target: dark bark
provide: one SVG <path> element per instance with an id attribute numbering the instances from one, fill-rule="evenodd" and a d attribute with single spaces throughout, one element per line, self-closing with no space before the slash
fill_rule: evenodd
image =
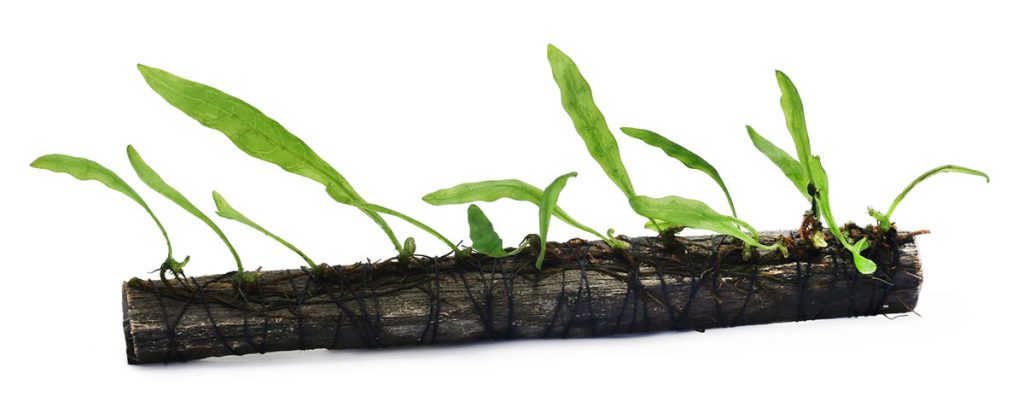
<path id="1" fill-rule="evenodd" d="M 188 285 L 134 279 L 123 284 L 124 328 L 129 363 L 137 364 L 198 359 L 224 355 L 315 348 L 368 348 L 466 342 L 491 339 L 606 336 L 621 333 L 690 330 L 776 322 L 906 312 L 915 308 L 922 278 L 918 253 L 912 235 L 892 233 L 876 239 L 866 254 L 878 263 L 878 271 L 869 277 L 856 271 L 847 252 L 834 246 L 819 251 L 799 241 L 790 241 L 790 257 L 756 252 L 744 261 L 740 244 L 730 237 L 631 238 L 632 249 L 616 251 L 599 241 L 572 240 L 566 243 L 549 243 L 544 268 L 533 268 L 535 256 L 529 249 L 514 257 L 495 259 L 475 254 L 467 257 L 416 257 L 405 263 L 395 260 L 323 268 L 261 272 L 257 283 L 239 287 L 231 274 L 193 278 Z M 796 233 L 764 233 L 761 240 L 796 239 Z"/>

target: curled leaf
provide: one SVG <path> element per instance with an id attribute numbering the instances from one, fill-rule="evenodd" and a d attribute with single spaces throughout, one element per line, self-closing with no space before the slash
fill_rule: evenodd
<path id="1" fill-rule="evenodd" d="M 311 268 L 315 269 L 319 266 L 300 250 L 290 243 L 260 226 L 242 214 L 230 205 L 222 195 L 213 190 L 212 196 L 217 209 L 216 214 L 221 217 L 236 221 L 248 226 L 266 235 L 294 252 L 304 259 Z"/>
<path id="2" fill-rule="evenodd" d="M 649 145 L 660 149 L 667 155 L 677 160 L 687 167 L 703 172 L 713 179 L 721 188 L 727 199 L 732 215 L 736 217 L 736 211 L 730 194 L 724 182 L 716 169 L 709 163 L 699 155 L 655 132 L 643 129 L 625 127 L 621 127 L 622 132 Z"/>

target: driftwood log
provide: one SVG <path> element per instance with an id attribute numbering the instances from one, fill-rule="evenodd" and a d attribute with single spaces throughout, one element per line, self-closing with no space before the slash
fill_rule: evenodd
<path id="1" fill-rule="evenodd" d="M 369 348 L 467 342 L 490 339 L 609 336 L 620 333 L 690 330 L 776 322 L 908 312 L 915 308 L 922 279 L 920 262 L 913 235 L 892 233 L 875 239 L 865 254 L 879 265 L 875 275 L 859 274 L 846 251 L 835 245 L 820 250 L 809 246 L 792 232 L 762 233 L 763 243 L 785 236 L 790 245 L 790 257 L 756 251 L 745 260 L 740 242 L 725 236 L 631 238 L 631 249 L 615 250 L 600 241 L 571 240 L 565 243 L 549 243 L 543 269 L 534 268 L 535 252 L 528 249 L 515 256 L 497 259 L 480 255 L 423 257 L 330 267 L 262 272 L 255 283 L 239 286 L 230 273 L 168 282 L 134 279 L 123 284 L 123 323 L 129 364 L 183 361 L 218 356 L 302 349 Z"/>

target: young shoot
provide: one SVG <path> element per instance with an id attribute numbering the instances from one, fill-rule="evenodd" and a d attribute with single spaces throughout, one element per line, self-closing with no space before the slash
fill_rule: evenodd
<path id="1" fill-rule="evenodd" d="M 197 208 L 177 190 L 165 182 L 142 158 L 133 146 L 129 145 L 127 149 L 128 158 L 138 177 L 148 186 L 202 221 L 213 230 L 228 248 L 236 263 L 237 277 L 240 281 L 251 282 L 257 278 L 255 273 L 246 272 L 242 265 L 239 255 L 220 228 L 208 217 Z"/>
<path id="2" fill-rule="evenodd" d="M 868 208 L 868 213 L 877 220 L 879 228 L 883 231 L 888 231 L 891 227 L 890 219 L 896 207 L 915 186 L 934 175 L 942 173 L 959 173 L 983 177 L 987 184 L 990 180 L 988 175 L 980 171 L 964 167 L 953 165 L 942 165 L 927 171 L 910 183 L 893 201 L 887 211 L 883 214 L 872 208 Z"/>
<path id="3" fill-rule="evenodd" d="M 184 277 L 182 269 L 190 259 L 187 255 L 184 260 L 180 262 L 174 259 L 171 243 L 164 227 L 147 204 L 138 193 L 113 171 L 89 159 L 61 154 L 48 154 L 38 158 L 29 165 L 32 167 L 67 174 L 84 181 L 92 180 L 100 182 L 112 190 L 120 192 L 137 203 L 146 211 L 156 224 L 166 242 L 167 250 L 167 256 L 164 262 L 159 266 L 160 279 L 167 285 L 166 272 L 170 271 L 175 278 L 180 280 Z"/>
<path id="4" fill-rule="evenodd" d="M 182 78 L 165 71 L 139 64 L 138 69 L 150 87 L 170 104 L 205 126 L 219 131 L 241 150 L 252 157 L 274 164 L 289 172 L 311 179 L 323 185 L 328 195 L 337 202 L 358 208 L 380 227 L 400 255 L 404 255 L 410 247 L 399 242 L 393 231 L 379 213 L 384 212 L 402 219 L 440 239 L 447 245 L 454 248 L 452 243 L 424 224 L 394 210 L 381 211 L 379 206 L 366 202 L 340 173 L 312 150 L 308 145 L 277 122 L 246 102 L 212 87 Z"/>
<path id="5" fill-rule="evenodd" d="M 212 196 L 217 209 L 216 214 L 220 217 L 236 221 L 252 228 L 264 234 L 296 253 L 307 262 L 311 269 L 316 270 L 320 267 L 314 262 L 304 253 L 293 245 L 254 222 L 231 206 L 222 195 L 213 190 Z"/>

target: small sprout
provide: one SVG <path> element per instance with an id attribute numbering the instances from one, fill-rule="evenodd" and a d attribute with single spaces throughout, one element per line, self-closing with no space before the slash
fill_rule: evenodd
<path id="1" fill-rule="evenodd" d="M 878 221 L 879 228 L 883 231 L 888 231 L 891 225 L 890 218 L 897 206 L 914 187 L 918 184 L 934 175 L 942 173 L 959 173 L 983 177 L 987 184 L 990 180 L 988 175 L 980 171 L 964 167 L 953 165 L 943 165 L 932 169 L 924 173 L 909 184 L 894 200 L 885 215 L 872 208 L 868 209 L 869 214 Z"/>
<path id="2" fill-rule="evenodd" d="M 86 181 L 91 180 L 100 182 L 109 188 L 125 195 L 140 205 L 151 217 L 159 229 L 166 242 L 167 250 L 167 257 L 159 268 L 160 279 L 166 283 L 165 273 L 169 271 L 179 280 L 183 275 L 182 268 L 187 264 L 190 258 L 188 256 L 181 262 L 175 260 L 172 255 L 172 247 L 166 230 L 150 208 L 137 192 L 113 171 L 89 159 L 61 154 L 48 154 L 38 158 L 29 165 L 33 167 L 68 174 L 80 180 Z"/>
<path id="3" fill-rule="evenodd" d="M 415 241 L 413 237 L 408 237 L 403 243 L 403 248 L 399 255 L 399 259 L 403 262 L 408 262 L 408 260 L 412 258 L 416 250 L 416 246 Z"/>
<path id="4" fill-rule="evenodd" d="M 134 147 L 130 145 L 126 148 L 129 160 L 139 178 L 148 186 L 202 221 L 216 233 L 228 248 L 236 262 L 238 277 L 241 281 L 253 281 L 256 277 L 254 273 L 246 272 L 236 251 L 220 228 L 208 217 L 197 208 L 177 190 L 168 184 L 144 161 Z"/>
<path id="5" fill-rule="evenodd" d="M 319 269 L 319 266 L 301 251 L 290 243 L 265 229 L 248 218 L 232 207 L 218 192 L 214 191 L 212 195 L 217 209 L 216 214 L 221 217 L 239 222 L 261 232 L 294 252 L 304 259 L 313 270 Z"/>
<path id="6" fill-rule="evenodd" d="M 813 246 L 820 249 L 825 248 L 829 245 L 828 244 L 825 239 L 824 235 L 822 231 L 818 230 L 813 233 L 811 239 Z"/>
<path id="7" fill-rule="evenodd" d="M 541 202 L 539 206 L 539 224 L 540 250 L 535 266 L 540 270 L 546 250 L 547 235 L 551 217 L 562 189 L 564 188 L 569 178 L 578 176 L 576 172 L 570 172 L 558 177 L 544 190 Z"/>
<path id="8" fill-rule="evenodd" d="M 182 78 L 165 71 L 139 64 L 138 69 L 151 88 L 169 103 L 202 124 L 223 133 L 241 150 L 251 156 L 277 165 L 286 171 L 311 179 L 325 186 L 328 195 L 338 202 L 359 208 L 382 229 L 397 251 L 401 253 L 404 249 L 390 227 L 375 209 L 375 205 L 367 203 L 341 174 L 312 150 L 308 145 L 277 122 L 246 102 L 212 87 Z M 456 248 L 451 242 L 423 224 L 393 210 L 388 210 L 390 215 L 394 215 L 424 230 L 445 242 L 450 247 Z"/>

